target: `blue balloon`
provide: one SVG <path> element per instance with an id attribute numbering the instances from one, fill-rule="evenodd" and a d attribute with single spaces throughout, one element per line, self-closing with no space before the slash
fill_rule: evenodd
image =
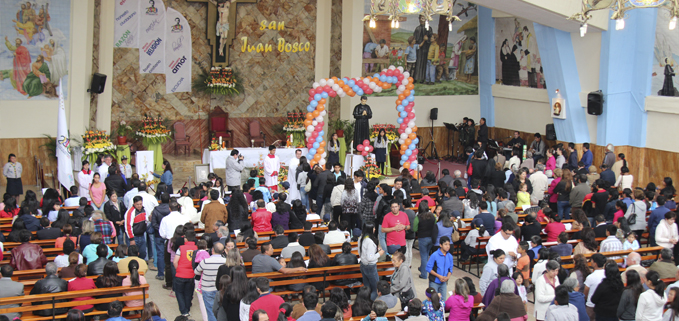
<path id="1" fill-rule="evenodd" d="M 379 78 L 381 82 L 386 82 L 387 77 L 383 75 L 382 74 Z"/>
<path id="2" fill-rule="evenodd" d="M 412 140 L 412 143 L 416 144 L 419 143 L 419 138 L 416 138 Z"/>
<path id="3" fill-rule="evenodd" d="M 410 164 L 410 169 L 414 170 L 418 168 L 418 163 L 416 162 L 414 162 Z"/>
<path id="4" fill-rule="evenodd" d="M 406 99 L 402 100 L 402 101 L 401 105 L 405 107 L 406 106 L 410 103 L 409 102 L 407 99 Z"/>
<path id="5" fill-rule="evenodd" d="M 316 108 L 310 105 L 308 106 L 307 107 L 307 111 L 309 112 L 313 112 L 315 109 Z"/>
<path id="6" fill-rule="evenodd" d="M 310 102 L 310 106 L 312 106 L 312 110 L 308 111 L 310 112 L 312 112 L 316 109 L 315 108 L 318 104 L 319 103 L 315 100 L 313 100 Z"/>
<path id="7" fill-rule="evenodd" d="M 400 116 L 404 118 L 408 116 L 408 113 L 406 111 L 402 111 L 400 114 Z"/>
<path id="8" fill-rule="evenodd" d="M 412 153 L 413 152 L 409 149 L 408 148 L 405 152 L 404 156 L 406 156 L 406 157 L 411 155 Z"/>
<path id="9" fill-rule="evenodd" d="M 415 91 L 413 88 L 411 91 L 411 95 L 414 96 L 415 95 Z"/>
<path id="10" fill-rule="evenodd" d="M 400 160 L 400 164 L 401 166 L 406 162 L 404 160 Z"/>
<path id="11" fill-rule="evenodd" d="M 411 102 L 414 101 L 415 97 L 412 95 L 409 96 L 405 99 L 408 100 Z"/>
<path id="12" fill-rule="evenodd" d="M 379 78 L 380 76 L 380 74 L 379 73 L 375 73 L 373 76 L 373 78 Z"/>
<path id="13" fill-rule="evenodd" d="M 362 89 L 358 89 L 360 90 L 356 91 L 356 93 L 359 97 L 360 96 L 364 95 L 364 93 Z"/>
<path id="14" fill-rule="evenodd" d="M 317 140 L 315 143 L 314 141 L 313 148 L 316 149 L 320 147 L 320 145 L 318 141 Z"/>
<path id="15" fill-rule="evenodd" d="M 404 154 L 405 155 L 402 155 L 401 159 L 405 161 L 406 160 L 408 159 L 408 156 Z"/>
<path id="16" fill-rule="evenodd" d="M 315 94 L 314 96 L 314 100 L 319 101 L 320 101 L 321 98 L 322 100 L 322 96 L 319 94 Z"/>
<path id="17" fill-rule="evenodd" d="M 355 85 L 355 81 L 353 80 L 349 80 L 348 84 L 351 88 L 352 87 Z"/>
<path id="18" fill-rule="evenodd" d="M 411 143 L 408 148 L 408 150 L 413 150 L 417 147 L 416 146 L 415 144 L 411 142 Z"/>
<path id="19" fill-rule="evenodd" d="M 320 142 L 323 141 L 324 132 L 322 129 L 320 132 L 319 130 L 318 137 L 317 136 L 316 141 Z"/>
<path id="20" fill-rule="evenodd" d="M 328 98 L 328 96 L 327 92 L 322 92 L 321 95 L 322 98 Z"/>
<path id="21" fill-rule="evenodd" d="M 311 148 L 310 150 L 309 148 L 309 152 L 312 156 L 310 157 L 313 158 L 313 155 L 317 154 L 316 153 L 316 149 L 315 148 Z"/>
<path id="22" fill-rule="evenodd" d="M 398 118 L 397 121 L 398 125 L 399 124 L 403 123 L 403 118 Z"/>
<path id="23" fill-rule="evenodd" d="M 342 77 L 343 82 L 346 82 L 344 83 L 348 82 L 348 78 L 344 77 L 343 79 Z"/>

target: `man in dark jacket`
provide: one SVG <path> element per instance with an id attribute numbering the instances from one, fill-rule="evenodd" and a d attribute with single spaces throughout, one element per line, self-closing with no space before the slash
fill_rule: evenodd
<path id="1" fill-rule="evenodd" d="M 329 193 L 326 198 L 325 192 L 325 188 L 331 174 L 330 168 L 328 165 L 328 169 L 318 174 L 315 180 L 312 185 L 315 190 L 317 194 L 316 198 L 317 212 L 320 215 L 322 211 L 325 200 L 329 198 Z"/>
<path id="2" fill-rule="evenodd" d="M 25 226 L 28 231 L 33 232 L 40 230 L 42 228 L 38 219 L 30 213 L 30 210 L 26 207 L 22 207 L 21 212 L 23 213 L 17 218 L 23 220 Z"/>
<path id="3" fill-rule="evenodd" d="M 358 259 L 355 254 L 351 253 L 352 247 L 349 242 L 344 242 L 342 245 L 342 253 L 337 254 L 333 259 L 333 265 L 336 266 L 353 265 L 358 264 Z M 334 282 L 334 284 L 339 285 L 348 285 L 358 281 L 355 279 L 343 279 Z"/>
<path id="4" fill-rule="evenodd" d="M 105 264 L 110 261 L 107 259 L 108 253 L 108 247 L 104 244 L 98 244 L 96 251 L 98 258 L 92 262 L 88 262 L 88 268 L 87 275 L 89 276 L 98 275 L 102 275 L 104 268 Z"/>
<path id="5" fill-rule="evenodd" d="M 480 123 L 479 129 L 477 133 L 478 134 L 477 138 L 477 142 L 481 143 L 482 145 L 481 150 L 485 150 L 486 145 L 487 147 L 488 135 L 488 128 L 486 124 L 486 119 L 481 117 L 479 125 Z"/>
<path id="6" fill-rule="evenodd" d="M 609 187 L 614 185 L 616 180 L 615 175 L 611 169 L 605 164 L 604 163 L 601 167 L 603 171 L 602 171 L 600 175 L 600 179 L 604 180 L 608 185 L 607 186 Z"/>
<path id="7" fill-rule="evenodd" d="M 57 276 L 57 267 L 55 263 L 51 262 L 45 266 L 46 277 L 36 282 L 29 295 L 40 294 L 59 293 L 68 291 L 68 282 L 62 279 Z M 33 314 L 41 316 L 49 316 L 54 313 L 56 315 L 68 313 L 69 308 L 58 308 L 53 311 L 50 309 L 33 311 Z M 45 302 L 33 302 L 32 305 L 52 304 L 52 301 L 47 301 Z M 56 300 L 57 303 L 67 301 L 65 300 Z"/>
<path id="8" fill-rule="evenodd" d="M 16 270 L 26 270 L 41 269 L 47 263 L 47 259 L 41 247 L 36 244 L 29 243 L 32 235 L 29 231 L 25 230 L 20 232 L 20 239 L 22 244 L 11 250 L 10 261 L 10 266 Z"/>
<path id="9" fill-rule="evenodd" d="M 450 214 L 454 211 L 458 211 L 459 213 L 463 213 L 464 209 L 464 205 L 459 199 L 453 187 L 448 187 L 446 191 L 442 206 L 444 212 Z"/>
<path id="10" fill-rule="evenodd" d="M 471 180 L 476 179 L 480 182 L 484 181 L 488 172 L 489 172 L 487 167 L 488 165 L 488 161 L 483 159 L 484 155 L 483 150 L 479 150 L 475 152 L 474 160 L 473 158 L 468 169 L 468 175 L 471 169 Z"/>
<path id="11" fill-rule="evenodd" d="M 119 198 L 123 198 L 126 192 L 127 185 L 125 181 L 121 175 L 120 172 L 119 166 L 110 166 L 108 170 L 109 173 L 108 177 L 104 181 L 107 191 L 114 191 Z"/>
<path id="12" fill-rule="evenodd" d="M 38 240 L 46 240 L 55 239 L 61 236 L 61 229 L 57 228 L 52 228 L 51 223 L 47 217 L 43 216 L 40 220 L 40 223 L 43 229 L 37 231 L 36 236 Z"/>
<path id="13" fill-rule="evenodd" d="M 171 211 L 169 205 L 170 199 L 170 195 L 167 193 L 163 193 L 160 198 L 160 204 L 153 209 L 152 214 L 151 222 L 154 232 L 154 241 L 157 253 L 164 253 L 165 249 L 165 240 L 159 235 L 161 221 L 165 216 L 169 215 Z M 159 280 L 164 280 L 164 260 L 158 260 L 158 262 L 155 262 L 158 272 L 155 278 Z"/>
<path id="14" fill-rule="evenodd" d="M 281 249 L 286 247 L 289 243 L 288 237 L 284 234 L 285 232 L 284 227 L 280 225 L 276 225 L 273 229 L 277 236 L 270 241 L 274 249 Z"/>

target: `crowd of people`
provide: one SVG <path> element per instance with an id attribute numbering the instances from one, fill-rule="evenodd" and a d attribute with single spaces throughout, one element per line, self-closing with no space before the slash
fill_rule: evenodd
<path id="1" fill-rule="evenodd" d="M 443 170 L 439 179 L 429 171 L 419 180 L 404 169 L 391 186 L 375 178 L 366 181 L 363 171 L 346 174 L 339 163 L 312 167 L 300 151 L 290 169 L 288 180 L 275 187 L 255 170 L 241 185 L 242 159 L 236 151 L 227 163 L 226 180 L 211 172 L 206 183 L 176 191 L 179 197 L 173 197 L 171 163 L 164 161 L 161 182 L 151 194 L 146 183 L 127 170 L 125 158 L 120 165 L 105 155 L 92 171 L 84 160 L 80 187 L 72 187 L 67 199 L 58 190 L 47 189 L 39 201 L 35 192 L 8 189 L 0 208 L 0 217 L 14 218 L 9 235 L 0 234 L 0 242 L 21 242 L 10 251 L 9 264 L 2 266 L 3 283 L 22 290 L 3 293 L 0 297 L 23 295 L 23 284 L 10 280 L 15 270 L 45 269 L 45 278 L 37 282 L 29 294 L 39 294 L 147 284 L 148 270 L 176 297 L 180 318 L 189 319 L 194 295 L 198 300 L 204 321 L 249 320 L 340 320 L 360 316 L 380 321 L 389 309 L 407 310 L 407 319 L 440 320 L 469 320 L 475 305 L 486 305 L 477 318 L 485 320 L 527 318 L 528 293 L 534 292 L 534 317 L 538 320 L 663 320 L 663 308 L 670 304 L 664 318 L 672 319 L 679 312 L 678 281 L 665 289 L 664 279 L 677 277 L 675 246 L 679 238 L 676 220 L 673 181 L 668 177 L 658 186 L 635 187 L 624 154 L 615 155 L 610 145 L 598 172 L 587 143 L 580 159 L 573 144 L 547 147 L 538 134 L 524 156 L 517 146 L 508 160 L 501 155 L 488 159 L 480 144 L 467 147 L 467 172 Z M 459 246 L 461 263 L 479 259 L 481 237 L 489 238 L 485 249 L 488 259 L 480 276 L 478 290 L 471 278 L 453 278 L 453 246 Z M 311 269 L 360 264 L 361 278 L 304 283 L 304 274 Z M 81 305 L 70 311 L 107 311 L 110 318 L 120 317 L 119 306 L 140 307 L 149 319 L 161 319 L 152 306 L 136 300 L 121 300 L 109 304 Z M 632 252 L 622 259 L 600 253 L 639 249 L 641 237 L 648 231 L 650 246 L 663 246 L 659 259 L 646 269 L 638 252 Z M 33 240 L 54 240 L 54 246 L 64 251 L 51 261 Z M 417 247 L 421 262 L 416 274 L 429 285 L 416 291 L 411 259 Z M 256 274 L 278 272 L 297 282 L 283 286 L 271 286 L 271 279 Z M 378 263 L 391 261 L 393 272 L 387 278 L 378 274 Z M 573 269 L 565 270 L 560 258 L 573 255 Z M 330 286 L 330 299 L 321 305 L 318 298 Z M 5 165 L 5 174 L 15 175 L 16 165 Z M 341 253 L 332 253 L 331 245 L 341 246 Z M 275 295 L 282 291 L 292 291 L 300 295 Z M 516 208 L 528 215 L 520 221 Z M 262 235 L 272 234 L 269 241 L 260 241 Z M 52 309 L 33 313 L 51 315 Z M 301 299 L 301 303 L 291 305 L 292 299 Z M 255 275 L 248 278 L 246 267 Z M 652 211 L 646 223 L 646 210 Z M 68 312 L 55 309 L 56 315 Z"/>

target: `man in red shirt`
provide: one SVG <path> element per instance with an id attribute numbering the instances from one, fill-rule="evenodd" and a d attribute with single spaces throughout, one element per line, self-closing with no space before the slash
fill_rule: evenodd
<path id="1" fill-rule="evenodd" d="M 256 211 L 252 213 L 252 227 L 255 232 L 268 232 L 272 231 L 271 220 L 273 214 L 266 209 L 266 203 L 261 199 L 256 202 L 257 207 Z"/>
<path id="2" fill-rule="evenodd" d="M 400 211 L 401 203 L 397 200 L 392 200 L 390 204 L 391 212 L 386 215 L 385 216 L 382 223 L 382 232 L 386 234 L 386 241 L 388 253 L 392 254 L 397 251 L 400 251 L 405 254 L 406 252 L 406 248 L 405 231 L 410 229 L 410 223 L 408 217 L 405 213 Z"/>
<path id="3" fill-rule="evenodd" d="M 195 230 L 188 230 L 185 234 L 185 243 L 178 249 L 173 263 L 176 270 L 175 276 L 173 280 L 173 288 L 178 302 L 180 313 L 184 316 L 188 316 L 191 308 L 195 285 L 194 280 L 195 275 L 192 263 L 193 252 L 197 250 L 197 246 L 195 245 L 196 239 Z"/>
<path id="4" fill-rule="evenodd" d="M 252 320 L 254 312 L 260 309 L 265 310 L 268 316 L 277 316 L 279 312 L 279 307 L 284 301 L 282 298 L 276 295 L 270 294 L 269 280 L 264 277 L 258 277 L 255 281 L 260 297 L 251 304 L 249 314 L 249 320 Z"/>

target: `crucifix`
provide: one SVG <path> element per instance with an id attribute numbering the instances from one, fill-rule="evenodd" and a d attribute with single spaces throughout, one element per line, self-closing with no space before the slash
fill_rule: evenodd
<path id="1" fill-rule="evenodd" d="M 236 33 L 236 13 L 237 5 L 241 3 L 256 3 L 257 0 L 186 0 L 189 2 L 198 2 L 207 3 L 208 12 L 207 15 L 207 36 L 209 44 L 212 46 L 212 66 L 221 67 L 225 67 L 229 65 L 229 50 Z"/>

